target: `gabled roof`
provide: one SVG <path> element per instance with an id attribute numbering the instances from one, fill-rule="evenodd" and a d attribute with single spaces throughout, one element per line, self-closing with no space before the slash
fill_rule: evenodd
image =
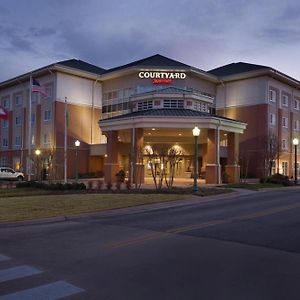
<path id="1" fill-rule="evenodd" d="M 89 73 L 103 74 L 106 70 L 97 66 L 91 64 L 81 60 L 75 59 L 68 59 L 70 60 L 61 61 L 56 63 L 56 64 L 61 65 L 72 68 L 77 69 L 84 71 L 91 72 Z"/>
<path id="2" fill-rule="evenodd" d="M 233 63 L 216 68 L 208 71 L 208 73 L 218 76 L 223 77 L 221 76 L 226 76 L 243 73 L 252 71 L 263 70 L 271 69 L 271 68 L 266 66 L 240 62 L 237 63 Z"/>
<path id="3" fill-rule="evenodd" d="M 175 60 L 166 57 L 159 54 L 157 54 L 140 60 L 135 61 L 131 63 L 127 64 L 117 67 L 106 70 L 105 74 L 106 73 L 108 73 L 125 69 L 133 67 L 168 67 L 183 68 L 187 69 L 192 67 L 190 66 Z"/>

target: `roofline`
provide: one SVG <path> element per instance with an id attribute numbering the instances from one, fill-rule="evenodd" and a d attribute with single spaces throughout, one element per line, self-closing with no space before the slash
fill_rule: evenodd
<path id="1" fill-rule="evenodd" d="M 296 80 L 296 79 L 285 74 L 272 68 L 268 68 L 264 69 L 260 69 L 251 71 L 224 76 L 218 76 L 220 83 L 235 81 L 242 80 L 244 79 L 258 77 L 266 75 L 280 80 L 281 81 L 286 82 L 292 85 L 297 88 L 300 88 L 300 81 Z"/>
<path id="2" fill-rule="evenodd" d="M 51 64 L 40 68 L 12 78 L 4 81 L 0 83 L 0 88 L 3 88 L 8 87 L 13 85 L 17 82 L 18 83 L 23 83 L 29 81 L 30 76 L 36 77 L 41 76 L 48 73 L 50 74 L 53 72 L 60 72 L 69 74 L 94 80 L 98 79 L 102 75 L 83 70 L 63 65 L 58 62 Z"/>
<path id="3" fill-rule="evenodd" d="M 158 127 L 163 128 L 177 128 L 179 125 L 183 128 L 192 128 L 196 125 L 200 128 L 212 129 L 216 129 L 218 128 L 222 130 L 239 133 L 243 133 L 246 128 L 247 124 L 243 122 L 221 117 L 213 116 L 205 116 L 201 117 L 197 116 L 191 117 L 183 117 L 179 119 L 175 117 L 157 116 L 133 116 L 125 118 L 111 120 L 107 119 L 101 120 L 98 122 L 100 127 L 104 132 L 114 130 L 119 130 L 131 128 L 134 126 L 138 126 L 140 128 L 150 128 L 159 124 Z"/>

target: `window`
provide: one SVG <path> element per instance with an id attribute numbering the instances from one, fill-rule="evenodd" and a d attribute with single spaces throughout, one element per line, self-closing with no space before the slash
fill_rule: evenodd
<path id="1" fill-rule="evenodd" d="M 48 121 L 51 120 L 51 111 L 49 110 L 45 110 L 44 113 L 44 121 Z"/>
<path id="2" fill-rule="evenodd" d="M 282 174 L 286 176 L 288 175 L 288 162 L 284 161 L 282 163 Z"/>
<path id="3" fill-rule="evenodd" d="M 16 136 L 15 139 L 15 146 L 21 146 L 21 137 L 20 136 Z"/>
<path id="4" fill-rule="evenodd" d="M 31 101 L 32 103 L 36 103 L 38 100 L 39 93 L 32 93 L 31 97 Z"/>
<path id="5" fill-rule="evenodd" d="M 300 101 L 297 99 L 295 99 L 294 102 L 294 108 L 295 110 L 299 110 L 299 108 L 300 104 L 299 106 Z"/>
<path id="6" fill-rule="evenodd" d="M 282 97 L 282 106 L 287 107 L 288 107 L 289 103 L 289 96 L 284 94 Z"/>
<path id="7" fill-rule="evenodd" d="M 44 138 L 43 141 L 44 145 L 49 145 L 50 143 L 50 139 L 49 134 L 44 134 Z"/>
<path id="8" fill-rule="evenodd" d="M 8 140 L 5 136 L 2 140 L 2 146 L 4 147 L 8 147 Z"/>
<path id="9" fill-rule="evenodd" d="M 151 99 L 150 101 L 146 101 L 138 102 L 138 111 L 144 110 L 148 110 L 153 108 L 153 102 Z"/>
<path id="10" fill-rule="evenodd" d="M 282 139 L 282 150 L 288 150 L 287 140 L 286 139 Z"/>
<path id="11" fill-rule="evenodd" d="M 276 102 L 277 94 L 275 90 L 270 89 L 269 92 L 269 101 L 272 102 Z"/>
<path id="12" fill-rule="evenodd" d="M 270 125 L 276 125 L 276 115 L 274 113 L 270 113 Z"/>
<path id="13" fill-rule="evenodd" d="M 21 116 L 17 116 L 15 119 L 15 123 L 17 127 L 21 126 Z"/>
<path id="14" fill-rule="evenodd" d="M 15 105 L 18 106 L 22 105 L 22 95 L 16 95 L 15 98 Z"/>
<path id="15" fill-rule="evenodd" d="M 282 127 L 287 128 L 288 128 L 288 118 L 287 117 L 283 117 L 282 120 Z"/>
<path id="16" fill-rule="evenodd" d="M 8 128 L 9 127 L 9 123 L 8 120 L 2 120 L 2 128 Z"/>
<path id="17" fill-rule="evenodd" d="M 184 108 L 184 101 L 182 100 L 175 100 L 169 99 L 171 100 L 167 99 L 169 100 L 164 100 L 163 105 L 164 108 L 174 108 L 179 109 Z"/>
<path id="18" fill-rule="evenodd" d="M 31 140 L 31 145 L 35 145 L 35 136 L 33 134 Z"/>
<path id="19" fill-rule="evenodd" d="M 10 107 L 10 103 L 9 99 L 5 99 L 3 102 L 3 106 L 5 109 L 9 109 Z"/>
<path id="20" fill-rule="evenodd" d="M 299 131 L 299 120 L 294 120 L 294 129 L 295 131 Z"/>

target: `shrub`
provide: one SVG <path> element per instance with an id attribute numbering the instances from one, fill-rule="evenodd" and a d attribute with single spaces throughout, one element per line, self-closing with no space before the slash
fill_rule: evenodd
<path id="1" fill-rule="evenodd" d="M 293 185 L 292 184 L 289 180 L 288 176 L 283 175 L 278 173 L 277 173 L 273 175 L 268 177 L 267 178 L 266 182 L 277 184 L 281 184 L 285 186 Z"/>

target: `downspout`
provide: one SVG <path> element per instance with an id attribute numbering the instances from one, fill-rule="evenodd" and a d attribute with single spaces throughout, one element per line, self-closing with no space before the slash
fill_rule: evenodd
<path id="1" fill-rule="evenodd" d="M 91 134 L 90 140 L 91 146 L 93 143 L 93 132 L 94 116 L 94 101 L 95 87 L 99 79 L 98 75 L 92 86 L 92 103 L 91 120 L 91 127 L 90 136 Z"/>
<path id="2" fill-rule="evenodd" d="M 220 129 L 221 121 L 222 120 L 218 119 L 219 123 L 217 126 L 217 184 L 221 184 L 221 172 L 220 168 L 221 170 L 220 159 Z"/>

